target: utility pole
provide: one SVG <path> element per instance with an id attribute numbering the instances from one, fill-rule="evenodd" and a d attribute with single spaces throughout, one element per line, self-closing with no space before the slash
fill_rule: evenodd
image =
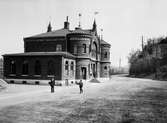
<path id="1" fill-rule="evenodd" d="M 158 65 L 159 67 L 158 62 L 158 42 L 155 43 L 155 47 L 156 49 L 155 50 L 156 54 L 155 52 L 156 64 L 156 71 L 155 78 L 158 78 Z"/>
<path id="2" fill-rule="evenodd" d="M 121 57 L 119 60 L 119 73 L 121 70 Z"/>
<path id="3" fill-rule="evenodd" d="M 143 34 L 141 38 L 142 42 L 142 52 L 144 48 L 143 36 Z"/>
<path id="4" fill-rule="evenodd" d="M 67 39 L 68 41 L 67 36 L 65 40 L 66 42 L 66 50 L 65 48 L 66 60 L 67 58 L 68 48 L 68 44 Z M 68 85 L 68 77 L 66 76 L 65 83 L 67 87 Z M 69 67 L 68 65 L 67 75 L 69 74 Z M 66 22 L 68 22 L 68 15 L 66 18 Z M 66 67 L 65 65 L 64 69 Z M 65 64 L 66 66 L 66 61 Z M 66 70 L 65 69 L 65 71 L 66 71 Z"/>

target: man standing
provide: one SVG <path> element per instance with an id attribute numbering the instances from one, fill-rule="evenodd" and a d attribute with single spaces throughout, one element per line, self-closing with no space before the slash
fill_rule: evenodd
<path id="1" fill-rule="evenodd" d="M 83 93 L 83 84 L 82 80 L 80 80 L 79 85 L 80 90 L 80 94 Z"/>
<path id="2" fill-rule="evenodd" d="M 52 80 L 49 82 L 49 84 L 51 88 L 51 93 L 54 93 L 55 79 L 54 77 L 50 79 Z"/>

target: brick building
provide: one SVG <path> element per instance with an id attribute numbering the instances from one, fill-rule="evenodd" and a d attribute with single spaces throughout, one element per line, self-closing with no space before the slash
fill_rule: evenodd
<path id="1" fill-rule="evenodd" d="M 70 30 L 69 25 L 68 18 L 64 23 L 64 28 L 57 30 L 52 30 L 51 24 L 49 23 L 46 33 L 39 34 L 34 36 L 24 38 L 24 53 L 11 54 L 7 54 L 3 55 L 4 59 L 4 76 L 7 81 L 12 82 L 19 80 L 23 82 L 28 82 L 27 80 L 35 82 L 40 82 L 43 80 L 48 80 L 55 75 L 56 80 L 62 80 L 69 79 L 67 80 L 83 79 L 90 79 L 93 77 L 108 77 L 109 70 L 110 66 L 110 44 L 100 39 L 97 33 L 97 26 L 95 21 L 94 21 L 92 29 L 83 29 L 80 27 L 75 28 L 75 30 Z"/>

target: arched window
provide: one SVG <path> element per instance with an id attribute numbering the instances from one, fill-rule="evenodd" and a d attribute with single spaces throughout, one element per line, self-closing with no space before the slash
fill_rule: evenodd
<path id="1" fill-rule="evenodd" d="M 96 58 L 97 60 L 97 46 L 95 42 L 94 41 L 92 48 L 92 57 Z"/>
<path id="2" fill-rule="evenodd" d="M 107 70 L 107 66 L 105 66 L 104 69 Z"/>
<path id="3" fill-rule="evenodd" d="M 107 52 L 105 52 L 104 57 L 105 58 L 107 58 Z"/>
<path id="4" fill-rule="evenodd" d="M 41 73 L 41 65 L 39 60 L 38 59 L 35 63 L 35 75 L 40 75 Z"/>
<path id="5" fill-rule="evenodd" d="M 86 44 L 83 44 L 83 53 L 86 53 Z"/>
<path id="6" fill-rule="evenodd" d="M 29 70 L 28 69 L 28 62 L 26 61 L 24 61 L 22 67 L 22 74 L 24 75 L 28 75 Z"/>
<path id="7" fill-rule="evenodd" d="M 74 62 L 71 62 L 71 70 L 74 70 Z"/>
<path id="8" fill-rule="evenodd" d="M 54 75 L 55 73 L 55 66 L 53 61 L 49 61 L 48 64 L 48 69 L 47 74 L 50 75 Z"/>
<path id="9" fill-rule="evenodd" d="M 66 61 L 65 64 L 65 70 L 68 70 L 68 61 Z"/>
<path id="10" fill-rule="evenodd" d="M 56 51 L 62 51 L 62 45 L 61 44 L 57 44 Z"/>
<path id="11" fill-rule="evenodd" d="M 10 73 L 12 74 L 16 74 L 16 65 L 15 61 L 11 61 L 10 64 Z"/>

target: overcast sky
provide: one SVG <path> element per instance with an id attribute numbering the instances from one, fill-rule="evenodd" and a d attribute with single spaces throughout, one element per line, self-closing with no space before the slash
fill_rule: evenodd
<path id="1" fill-rule="evenodd" d="M 130 51 L 133 49 L 141 48 L 141 36 L 143 35 L 145 40 L 148 38 L 163 36 L 167 35 L 167 0 L 0 0 L 0 55 L 10 53 L 16 53 L 23 52 L 24 47 L 23 42 L 23 37 L 26 37 L 41 33 L 46 32 L 49 21 L 51 21 L 53 29 L 58 29 L 62 28 L 65 20 L 66 16 L 69 16 L 70 28 L 73 29 L 78 25 L 78 13 L 82 13 L 81 24 L 83 28 L 92 28 L 93 21 L 94 17 L 94 12 L 97 11 L 100 13 L 95 17 L 99 31 L 102 27 L 103 31 L 103 37 L 105 41 L 111 43 L 111 61 L 112 65 L 117 66 L 119 65 L 119 61 L 120 57 L 122 66 L 127 64 L 127 57 Z"/>

